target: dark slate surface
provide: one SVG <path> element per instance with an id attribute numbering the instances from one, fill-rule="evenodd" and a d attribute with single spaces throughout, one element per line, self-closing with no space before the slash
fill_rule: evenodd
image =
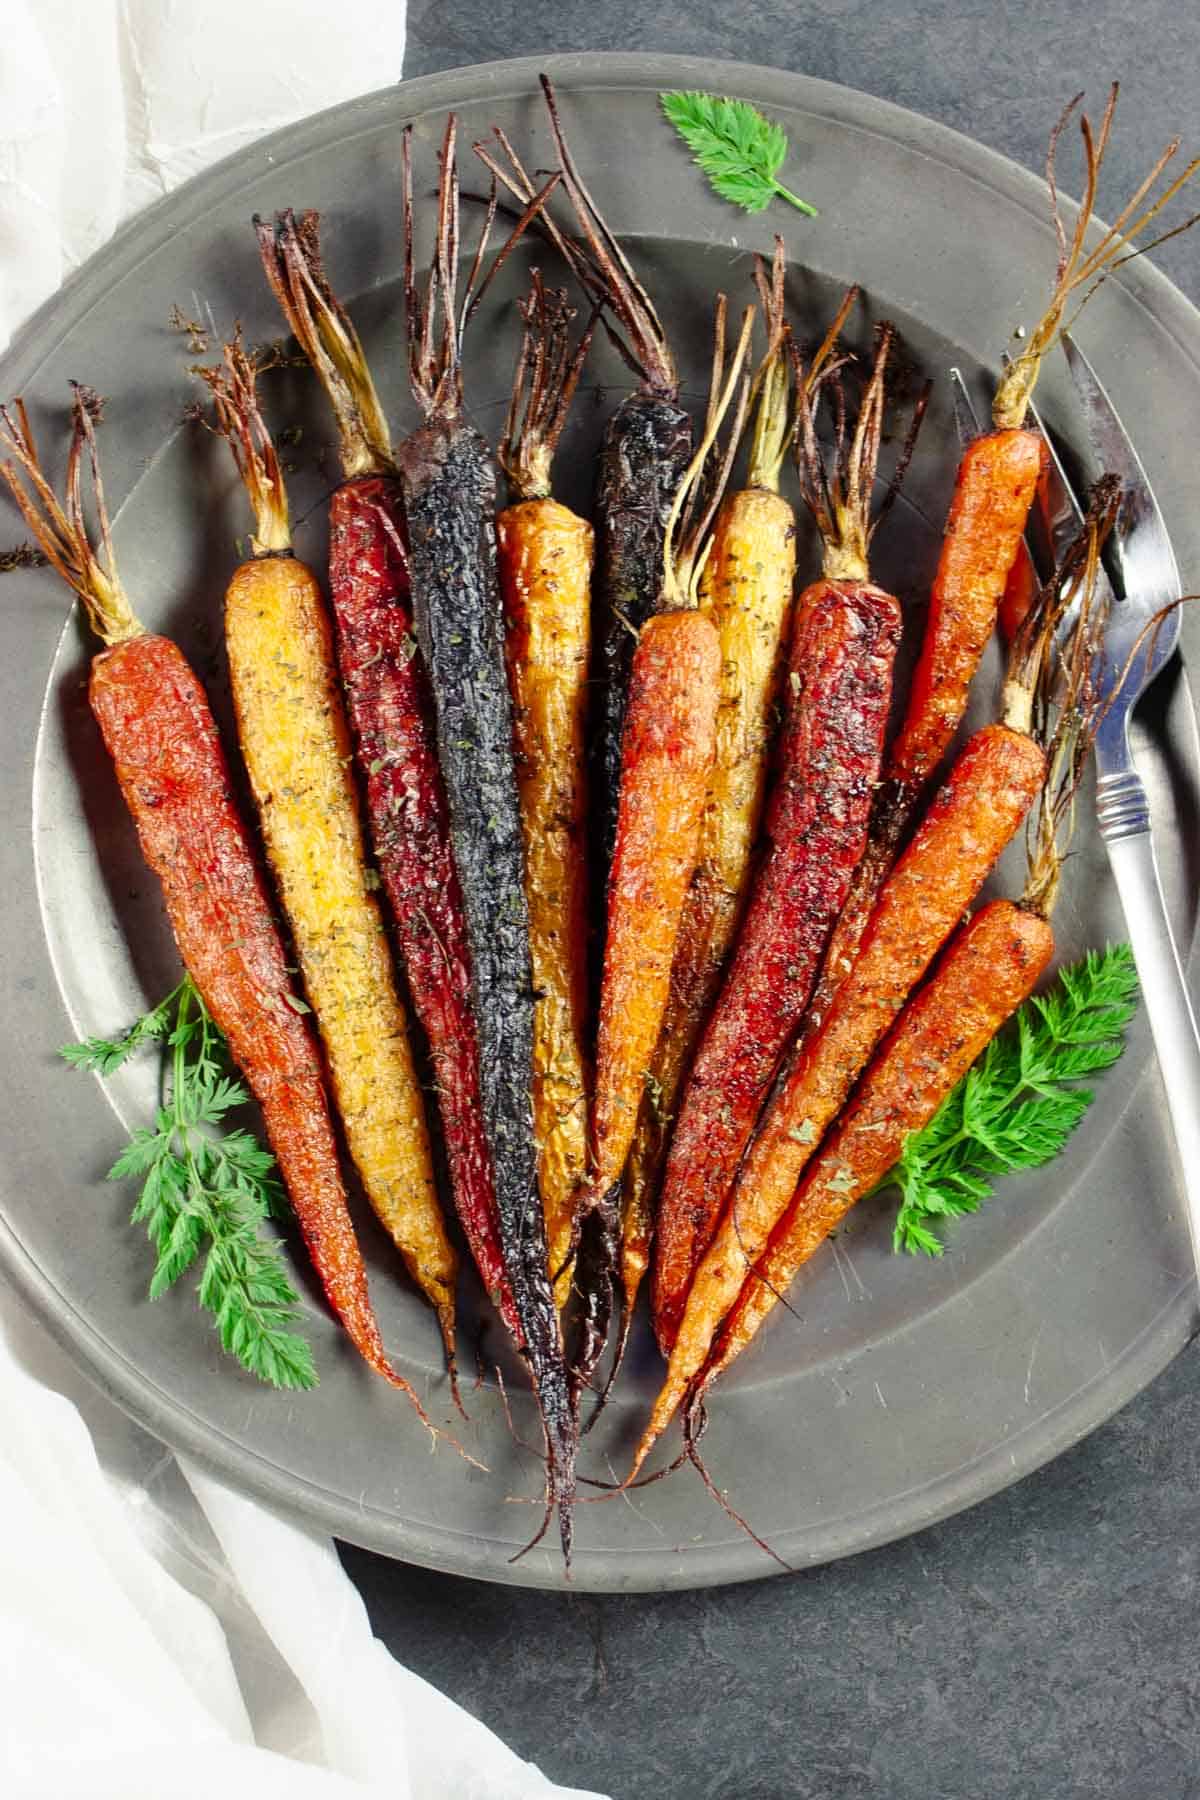
<path id="1" fill-rule="evenodd" d="M 659 1597 L 566 1597 L 482 1586 L 344 1551 L 380 1633 L 399 1657 L 472 1710 L 557 1780 L 607 1791 L 617 1800 L 851 1800 L 871 1794 L 901 1800 L 1200 1800 L 1200 1497 L 1200 1368 L 1194 1348 L 1110 1425 L 1022 1485 L 916 1538 L 813 1573 L 708 1593 Z M 1171 129 L 1193 129 L 1200 58 L 1200 11 L 1144 0 L 1135 9 L 1109 0 L 1084 8 L 1065 0 L 1001 9 L 980 0 L 905 0 L 820 6 L 797 0 L 639 3 L 419 0 L 410 7 L 409 74 L 544 50 L 641 48 L 762 61 L 853 85 L 936 117 L 1037 168 L 1049 117 L 1076 88 L 1098 96 L 1115 73 L 1124 91 L 1108 192 L 1117 193 Z M 1200 298 L 1200 229 L 1156 257 L 1193 298 Z"/>

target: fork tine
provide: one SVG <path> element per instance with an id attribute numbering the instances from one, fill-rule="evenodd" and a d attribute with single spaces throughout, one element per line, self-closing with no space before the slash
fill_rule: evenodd
<path id="1" fill-rule="evenodd" d="M 955 422 L 960 448 L 964 449 L 982 435 L 982 426 L 961 370 L 953 365 L 949 370 Z"/>
<path id="2" fill-rule="evenodd" d="M 1109 398 L 1086 357 L 1067 333 L 1061 338 L 1095 458 L 1103 470 L 1119 478 L 1125 498 L 1112 540 L 1118 569 L 1125 592 L 1136 594 L 1144 606 L 1177 601 L 1182 590 L 1178 570 L 1166 526 L 1141 462 Z"/>

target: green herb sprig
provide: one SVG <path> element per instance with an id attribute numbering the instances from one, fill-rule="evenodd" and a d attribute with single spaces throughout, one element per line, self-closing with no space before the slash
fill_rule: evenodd
<path id="1" fill-rule="evenodd" d="M 745 101 L 692 91 L 661 93 L 659 99 L 665 116 L 683 138 L 718 195 L 754 215 L 764 210 L 777 195 L 809 216 L 817 217 L 817 209 L 784 186 L 776 177 L 788 154 L 788 140 L 783 128 Z"/>
<path id="2" fill-rule="evenodd" d="M 279 1244 L 259 1234 L 268 1216 L 286 1216 L 287 1204 L 273 1156 L 245 1130 L 224 1128 L 225 1117 L 249 1095 L 232 1073 L 225 1041 L 188 975 L 176 989 L 117 1040 L 92 1037 L 59 1052 L 70 1065 L 108 1077 L 150 1042 L 166 1043 L 163 1095 L 152 1127 L 138 1127 L 108 1174 L 113 1181 L 140 1177 L 143 1185 L 130 1222 L 144 1224 L 157 1256 L 148 1295 L 156 1300 L 186 1273 L 205 1249 L 198 1290 L 199 1303 L 213 1315 L 222 1346 L 255 1376 L 279 1388 L 310 1389 L 318 1383 L 310 1346 L 292 1327 L 299 1317 L 298 1296 L 288 1279 Z"/>
<path id="3" fill-rule="evenodd" d="M 908 1137 L 900 1158 L 880 1187 L 899 1186 L 903 1197 L 894 1232 L 894 1250 L 940 1256 L 945 1248 L 936 1228 L 955 1217 L 974 1212 L 991 1193 L 994 1176 L 1044 1165 L 1060 1153 L 1093 1099 L 1092 1091 L 1078 1084 L 1114 1063 L 1123 1051 L 1123 1035 L 1136 1009 L 1137 977 L 1130 946 L 1120 943 L 1062 970 L 1056 988 L 1023 1004 L 1011 1027 L 995 1038 L 926 1127 Z"/>

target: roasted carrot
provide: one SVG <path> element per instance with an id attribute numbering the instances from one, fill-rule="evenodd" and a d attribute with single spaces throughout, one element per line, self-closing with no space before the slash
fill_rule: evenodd
<path id="1" fill-rule="evenodd" d="M 412 1004 L 429 1046 L 454 1206 L 487 1293 L 516 1337 L 521 1332 L 501 1247 L 491 1164 L 480 1101 L 478 1040 L 471 1006 L 470 963 L 461 893 L 451 851 L 448 807 L 437 756 L 427 669 L 416 642 L 403 535 L 403 507 L 384 417 L 357 333 L 329 286 L 320 254 L 318 215 L 284 212 L 256 226 L 264 270 L 283 312 L 325 388 L 337 418 L 344 475 L 330 502 L 330 594 L 336 625 L 336 649 L 380 879 L 397 937 Z"/>
<path id="2" fill-rule="evenodd" d="M 572 1374 L 576 1398 L 591 1380 L 610 1326 L 616 1257 L 619 1185 L 632 1142 L 651 1058 L 662 1027 L 680 924 L 695 864 L 714 751 L 721 650 L 715 625 L 696 608 L 696 585 L 707 537 L 741 432 L 750 385 L 740 379 L 754 317 L 747 307 L 737 347 L 725 372 L 725 296 L 718 296 L 713 367 L 705 434 L 672 503 L 664 545 L 661 600 L 639 634 L 624 730 L 617 830 L 608 886 L 608 918 L 601 989 L 588 1179 L 580 1216 L 596 1213 L 602 1240 L 587 1271 L 583 1339 Z M 696 509 L 699 487 L 739 382 L 741 395 L 723 457 L 706 487 L 703 507 Z"/>
<path id="3" fill-rule="evenodd" d="M 722 1328 L 703 1381 L 706 1388 L 749 1342 L 794 1276 L 854 1204 L 880 1180 L 894 1164 L 908 1135 L 926 1123 L 1000 1028 L 1033 989 L 1053 956 L 1054 938 L 1050 924 L 1038 914 L 1003 898 L 986 905 L 955 938 L 932 980 L 903 1011 L 838 1124 L 808 1168 L 769 1246 L 748 1280 L 742 1263 L 738 1297 Z"/>
<path id="4" fill-rule="evenodd" d="M 564 291 L 548 292 L 536 270 L 530 295 L 521 308 L 525 326 L 505 432 L 497 455 L 513 498 L 497 520 L 498 569 L 505 614 L 507 663 L 514 710 L 514 740 L 521 811 L 534 988 L 533 1115 L 551 1275 L 560 1308 L 570 1291 L 569 1257 L 578 1194 L 586 1172 L 588 1077 L 584 1041 L 588 991 L 585 741 L 593 536 L 591 525 L 551 496 L 551 465 L 593 333 L 590 323 L 573 353 L 570 344 L 571 313 Z"/>
<path id="5" fill-rule="evenodd" d="M 436 250 L 425 296 L 419 294 L 414 270 L 411 127 L 403 135 L 404 278 L 411 387 L 425 422 L 396 447 L 409 539 L 409 564 L 417 635 L 432 679 L 439 756 L 448 797 L 451 847 L 462 893 L 479 1049 L 483 1120 L 491 1154 L 502 1249 L 547 1443 L 547 1510 L 541 1532 L 557 1507 L 564 1559 L 570 1561 L 577 1433 L 569 1396 L 560 1325 L 548 1271 L 545 1222 L 539 1199 L 531 1104 L 534 1003 L 522 831 L 495 545 L 495 471 L 487 446 L 465 418 L 459 335 L 473 303 L 552 185 L 529 208 L 477 287 L 494 206 L 489 208 L 460 309 L 458 294 L 458 195 L 454 116 L 442 141 Z"/>
<path id="6" fill-rule="evenodd" d="M 767 1092 L 800 1021 L 827 937 L 864 845 L 889 708 L 892 674 L 901 625 L 899 603 L 869 581 L 870 493 L 882 428 L 885 370 L 893 333 L 884 327 L 845 469 L 835 469 L 827 491 L 810 400 L 799 384 L 806 497 L 814 509 L 825 546 L 825 574 L 799 597 L 791 645 L 779 768 L 766 819 L 767 847 L 754 881 L 732 963 L 690 1069 L 667 1162 L 656 1232 L 654 1323 L 662 1348 L 671 1350 L 695 1271 L 704 1255 Z"/>
<path id="7" fill-rule="evenodd" d="M 839 1113 L 859 1076 L 1037 797 L 1047 791 L 1048 764 L 1056 793 L 1063 785 L 1056 772 L 1060 751 L 1047 724 L 1047 671 L 1054 663 L 1054 637 L 1081 573 L 1094 593 L 1094 563 L 1065 567 L 1047 589 L 1012 649 L 1005 689 L 1005 722 L 980 731 L 965 748 L 913 840 L 884 886 L 854 967 L 839 988 L 825 1022 L 807 1041 L 769 1107 L 734 1188 L 725 1218 L 694 1280 L 664 1386 L 637 1454 L 637 1467 L 700 1375 L 722 1318 L 736 1302 L 746 1279 L 797 1192 L 797 1182 Z M 1067 731 L 1076 729 L 1090 684 L 1089 665 L 1079 665 L 1068 685 L 1073 702 L 1062 709 Z M 1074 628 L 1076 642 L 1086 641 L 1091 619 L 1085 608 Z M 1028 903 L 1037 911 L 1049 889 L 1043 876 Z M 1042 969 L 1031 949 L 1023 962 L 1033 983 Z M 1042 862 L 1056 870 L 1052 833 Z M 978 1029 L 964 1016 L 964 1043 Z"/>
<path id="8" fill-rule="evenodd" d="M 1013 716 L 1023 716 L 1046 739 L 1046 771 L 1031 837 L 1028 880 L 1020 902 L 997 900 L 987 905 L 959 931 L 931 979 L 900 1013 L 842 1118 L 808 1167 L 761 1259 L 751 1270 L 693 1392 L 693 1412 L 710 1383 L 746 1346 L 801 1267 L 855 1202 L 878 1185 L 893 1167 L 909 1134 L 925 1126 L 999 1029 L 1032 992 L 1055 952 L 1051 917 L 1074 816 L 1074 802 L 1103 704 L 1097 676 L 1102 663 L 1103 611 L 1096 600 L 1099 552 L 1120 508 L 1120 488 L 1110 479 L 1097 485 L 1083 530 L 1015 640 L 1006 687 Z M 1056 651 L 1055 638 L 1070 607 L 1076 610 L 1064 649 Z M 860 963 L 835 1002 L 835 1014 L 871 950 L 866 946 Z"/>
<path id="9" fill-rule="evenodd" d="M 1117 93 L 1113 84 L 1097 137 L 1086 114 L 1080 120 L 1086 167 L 1084 195 L 1069 242 L 1059 214 L 1055 172 L 1057 144 L 1082 95 L 1065 108 L 1051 135 L 1047 168 L 1060 256 L 1050 303 L 1020 353 L 1006 368 L 993 401 L 993 429 L 967 446 L 959 466 L 921 650 L 902 726 L 892 747 L 873 815 L 870 841 L 827 951 L 805 1028 L 818 1029 L 839 983 L 852 965 L 878 893 L 926 789 L 961 723 L 969 690 L 1013 570 L 1043 464 L 1044 448 L 1039 433 L 1026 427 L 1026 416 L 1042 361 L 1062 333 L 1067 306 L 1074 295 L 1083 303 L 1108 269 L 1128 253 L 1128 246 L 1200 167 L 1197 158 L 1152 202 L 1150 192 L 1180 146 L 1171 143 L 1119 214 L 1089 250 L 1086 242 L 1100 168 L 1109 139 Z M 1017 592 L 1010 608 L 1014 615 L 1022 602 Z"/>
<path id="10" fill-rule="evenodd" d="M 0 442 L 15 461 L 2 469 L 30 529 L 55 569 L 82 599 L 89 623 L 105 647 L 92 661 L 88 695 L 147 862 L 160 881 L 169 919 L 184 962 L 258 1104 L 308 1250 L 329 1302 L 368 1365 L 405 1392 L 428 1425 L 417 1395 L 387 1359 L 368 1292 L 366 1271 L 346 1201 L 322 1075 L 320 1051 L 292 982 L 250 837 L 235 805 L 227 764 L 204 690 L 175 643 L 142 627 L 119 580 L 97 461 L 93 424 L 95 397 L 77 386 L 64 508 L 43 475 L 23 404 L 0 411 Z M 82 477 L 85 458 L 92 471 L 100 545 L 94 549 L 83 512 Z"/>
<path id="11" fill-rule="evenodd" d="M 286 489 L 274 444 L 258 405 L 257 368 L 238 336 L 224 347 L 222 364 L 199 371 L 212 395 L 218 429 L 228 440 L 256 517 L 250 557 L 234 572 L 225 597 L 225 636 L 239 740 L 275 881 L 324 1048 L 333 1095 L 366 1196 L 437 1315 L 455 1388 L 454 1318 L 457 1257 L 448 1239 L 438 1200 L 424 1107 L 380 909 L 369 887 L 347 724 L 337 680 L 330 624 L 315 575 L 293 554 Z"/>
<path id="12" fill-rule="evenodd" d="M 716 516 L 698 590 L 699 611 L 716 625 L 720 645 L 721 677 L 714 759 L 700 831 L 696 864 L 679 929 L 667 1007 L 649 1071 L 623 1188 L 621 1230 L 622 1348 L 626 1339 L 641 1281 L 649 1266 L 654 1211 L 672 1120 L 700 1030 L 716 992 L 743 905 L 751 852 L 760 826 L 766 776 L 766 752 L 782 674 L 784 621 L 791 602 L 796 557 L 794 511 L 778 490 L 789 427 L 789 363 L 783 303 L 784 247 L 778 237 L 770 282 L 757 258 L 756 274 L 769 342 L 756 378 L 759 394 L 746 487 L 725 498 Z"/>
<path id="13" fill-rule="evenodd" d="M 608 306 L 606 325 L 638 379 L 639 387 L 622 401 L 607 423 L 599 457 L 595 510 L 597 545 L 595 596 L 597 604 L 597 732 L 593 786 L 601 861 L 607 873 L 614 852 L 622 750 L 622 731 L 634 649 L 641 626 L 661 602 L 662 559 L 669 512 L 691 457 L 691 421 L 678 396 L 678 377 L 662 322 L 623 249 L 600 215 L 569 151 L 551 82 L 541 77 L 563 184 L 577 218 L 580 237 L 567 236 L 545 212 L 540 220 L 593 303 Z M 506 137 L 496 128 L 491 143 L 474 146 L 494 175 L 525 203 L 532 198 L 534 185 Z"/>

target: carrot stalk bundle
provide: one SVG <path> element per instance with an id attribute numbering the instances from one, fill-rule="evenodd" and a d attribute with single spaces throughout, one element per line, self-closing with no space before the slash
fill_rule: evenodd
<path id="1" fill-rule="evenodd" d="M 693 1061 L 669 1152 L 658 1219 L 654 1280 L 654 1323 L 665 1352 L 673 1346 L 695 1272 L 707 1248 L 771 1083 L 799 1024 L 829 931 L 863 849 L 887 719 L 900 625 L 899 603 L 869 581 L 870 494 L 882 428 L 885 371 L 893 333 L 884 327 L 849 453 L 836 449 L 833 479 L 827 482 L 803 380 L 798 384 L 804 488 L 825 542 L 825 574 L 799 598 L 790 649 L 778 777 L 767 809 L 765 854 L 754 881 L 733 960 Z"/>
<path id="2" fill-rule="evenodd" d="M 678 399 L 678 377 L 662 321 L 621 246 L 601 216 L 573 160 L 562 127 L 552 83 L 541 77 L 564 189 L 576 215 L 581 237 L 567 237 L 544 212 L 539 223 L 563 256 L 591 301 L 609 308 L 604 327 L 640 383 L 622 402 L 607 423 L 600 453 L 596 493 L 597 566 L 596 579 L 599 716 L 594 783 L 602 865 L 607 873 L 614 855 L 624 719 L 635 644 L 642 625 L 660 604 L 663 551 L 671 507 L 692 456 L 691 420 Z M 533 183 L 503 131 L 494 127 L 492 142 L 474 147 L 493 175 L 524 203 L 533 197 Z"/>
<path id="3" fill-rule="evenodd" d="M 1027 712 L 1030 726 L 1046 743 L 1046 770 L 1030 840 L 1029 875 L 1021 901 L 992 901 L 959 930 L 933 976 L 901 1012 L 842 1117 L 807 1168 L 762 1257 L 750 1271 L 690 1396 L 691 1433 L 707 1387 L 748 1344 L 797 1273 L 856 1201 L 882 1183 L 897 1161 L 907 1136 L 924 1128 L 997 1032 L 1031 994 L 1054 954 L 1051 918 L 1073 819 L 1074 802 L 1103 704 L 1097 679 L 1103 656 L 1103 610 L 1096 600 L 1099 552 L 1118 512 L 1120 487 L 1108 478 L 1096 488 L 1083 530 L 1019 632 L 1010 666 L 1009 690 L 1013 707 Z M 1078 609 L 1061 656 L 1054 650 L 1055 635 L 1072 603 Z"/>
<path id="4" fill-rule="evenodd" d="M 455 1393 L 454 1316 L 457 1261 L 439 1208 L 423 1101 L 379 907 L 370 891 L 346 719 L 337 682 L 332 635 L 316 576 L 292 553 L 287 498 L 278 458 L 256 396 L 257 367 L 238 338 L 224 346 L 223 365 L 199 371 L 212 393 L 218 428 L 227 439 L 255 510 L 252 556 L 232 576 L 225 599 L 225 634 L 240 747 L 257 805 L 267 851 L 325 1051 L 331 1085 L 364 1192 L 439 1320 Z"/>
<path id="5" fill-rule="evenodd" d="M 442 145 L 436 252 L 425 298 L 418 293 L 413 261 L 411 126 L 403 139 L 405 275 L 411 386 L 425 422 L 397 448 L 409 543 L 409 563 L 417 634 L 432 680 L 439 756 L 449 804 L 450 840 L 461 889 L 470 957 L 472 998 L 479 1044 L 481 1106 L 493 1164 L 498 1221 L 505 1263 L 544 1428 L 547 1456 L 547 1509 L 538 1538 L 557 1507 L 564 1558 L 570 1561 L 577 1433 L 569 1395 L 559 1320 L 548 1271 L 545 1222 L 539 1199 L 531 1108 L 534 1004 L 522 832 L 494 531 L 495 473 L 487 446 L 464 417 L 459 335 L 476 296 L 494 273 L 515 238 L 511 238 L 476 289 L 494 204 L 494 192 L 459 312 L 456 122 L 450 117 Z M 517 234 L 540 207 L 548 187 L 522 215 Z"/>
<path id="6" fill-rule="evenodd" d="M 891 749 L 873 818 L 870 841 L 827 952 L 806 1028 L 817 1028 L 839 984 L 853 963 L 874 902 L 927 785 L 950 746 L 964 714 L 968 692 L 1012 576 L 1046 454 L 1039 432 L 1026 426 L 1027 412 L 1043 359 L 1062 334 L 1067 304 L 1077 295 L 1082 306 L 1106 272 L 1134 253 L 1127 248 L 1200 167 L 1196 158 L 1153 200 L 1152 189 L 1179 149 L 1178 139 L 1169 144 L 1114 221 L 1089 250 L 1086 241 L 1119 89 L 1113 83 L 1097 136 L 1086 113 L 1079 117 L 1086 167 L 1084 195 L 1069 242 L 1059 212 L 1055 170 L 1058 142 L 1083 95 L 1069 102 L 1051 134 L 1046 168 L 1060 255 L 1050 302 L 1019 356 L 1009 364 L 993 398 L 993 429 L 968 445 L 960 462 L 940 559 L 933 583 L 923 643 L 902 726 Z M 1032 598 L 1029 588 L 1018 585 L 1007 602 L 1009 626 L 1015 626 Z"/>
<path id="7" fill-rule="evenodd" d="M 480 1101 L 478 1040 L 471 1002 L 470 961 L 461 893 L 451 851 L 447 800 L 438 764 L 428 674 L 416 642 L 403 531 L 403 508 L 387 427 L 356 332 L 328 285 L 320 253 L 318 214 L 284 211 L 271 223 L 256 221 L 262 264 L 281 308 L 326 390 L 337 416 L 344 478 L 330 502 L 330 595 L 336 623 L 336 648 L 379 875 L 397 935 L 412 1005 L 429 1045 L 454 1205 L 485 1289 L 517 1339 L 520 1329 L 500 1241 L 491 1162 Z"/>
<path id="8" fill-rule="evenodd" d="M 521 308 L 525 326 L 510 409 L 497 459 L 507 475 L 512 501 L 497 519 L 498 566 L 507 629 L 506 650 L 514 713 L 514 740 L 523 832 L 532 966 L 535 991 L 533 1113 L 551 1275 L 560 1307 L 570 1290 L 569 1258 L 579 1191 L 586 1173 L 588 1078 L 584 1038 L 588 980 L 585 741 L 593 536 L 591 525 L 551 497 L 551 463 L 590 343 L 594 320 L 572 354 L 569 335 L 572 315 L 564 292 L 550 293 L 535 271 L 531 294 Z"/>
<path id="9" fill-rule="evenodd" d="M 11 463 L 2 469 L 24 517 L 52 565 L 82 599 L 91 626 L 106 647 L 93 658 L 88 696 L 148 863 L 160 881 L 167 912 L 183 960 L 257 1102 L 307 1247 L 330 1304 L 366 1363 L 409 1397 L 424 1423 L 430 1423 L 410 1384 L 388 1362 L 368 1292 L 366 1271 L 350 1216 L 324 1086 L 319 1048 L 294 989 L 250 838 L 235 805 L 226 761 L 204 690 L 176 644 L 141 627 L 119 582 L 97 460 L 93 423 L 95 397 L 77 386 L 64 509 L 41 471 L 22 403 L 0 412 L 0 438 L 30 485 L 27 490 Z M 92 471 L 101 548 L 94 550 L 83 513 L 82 474 L 85 457 Z"/>

